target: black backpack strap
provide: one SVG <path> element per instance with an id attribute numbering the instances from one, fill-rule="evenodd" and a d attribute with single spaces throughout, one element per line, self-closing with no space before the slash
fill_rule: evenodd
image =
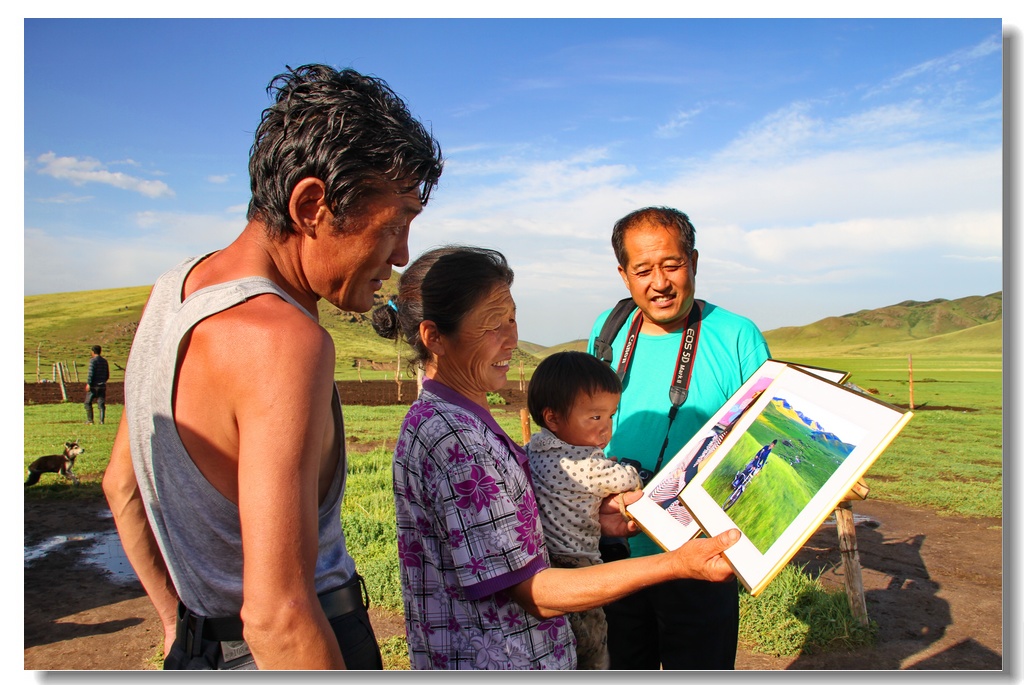
<path id="1" fill-rule="evenodd" d="M 631 314 L 637 307 L 631 296 L 621 300 L 615 305 L 604 323 L 600 332 L 594 341 L 594 355 L 611 366 L 613 362 L 613 355 L 612 344 L 617 334 Z"/>

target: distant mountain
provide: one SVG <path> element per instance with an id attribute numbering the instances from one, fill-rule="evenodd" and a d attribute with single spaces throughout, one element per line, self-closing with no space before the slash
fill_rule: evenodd
<path id="1" fill-rule="evenodd" d="M 813 432 L 810 437 L 814 440 L 825 444 L 835 451 L 839 452 L 847 457 L 856 447 L 843 442 L 835 434 L 828 432 Z"/>
<path id="2" fill-rule="evenodd" d="M 775 358 L 832 357 L 840 355 L 897 356 L 912 353 L 935 355 L 1002 355 L 1002 292 L 987 295 L 925 302 L 906 301 L 886 307 L 827 318 L 806 326 L 780 328 L 764 333 Z M 90 345 L 101 344 L 112 365 L 113 378 L 119 381 L 143 304 L 148 296 L 150 286 L 32 296 L 24 297 L 24 367 L 26 380 L 36 380 L 37 372 L 47 378 L 54 362 L 87 365 Z M 410 355 L 405 345 L 378 337 L 371 325 L 370 313 L 342 312 L 322 301 L 319 306 L 320 320 L 335 341 L 337 359 L 336 374 L 344 377 L 392 372 L 401 356 L 403 369 Z M 521 340 L 514 357 L 510 379 L 518 381 L 520 370 L 528 378 L 541 359 L 559 350 L 586 350 L 588 341 L 581 339 L 547 347 Z M 375 297 L 375 308 L 397 292 L 398 271 L 394 273 Z"/>
<path id="3" fill-rule="evenodd" d="M 521 340 L 519 342 L 519 349 L 526 353 L 533 355 L 543 352 L 546 348 L 542 345 Z"/>
<path id="4" fill-rule="evenodd" d="M 805 326 L 780 328 L 764 332 L 773 356 L 782 357 L 795 351 L 837 349 L 848 354 L 900 353 L 915 350 L 948 353 L 1000 354 L 1002 350 L 1002 291 L 984 296 L 973 296 L 953 300 L 937 299 L 926 302 L 907 301 L 874 310 L 863 310 L 841 316 L 829 317 Z"/>
<path id="5" fill-rule="evenodd" d="M 845 455 L 849 455 L 855 447 L 846 443 L 833 433 L 827 430 L 816 420 L 791 406 L 785 398 L 773 397 L 772 401 L 779 413 L 790 418 L 790 420 L 798 421 L 808 427 L 811 439 L 820 442 Z"/>
<path id="6" fill-rule="evenodd" d="M 561 351 L 578 351 L 587 352 L 588 341 L 584 339 L 579 339 L 570 342 L 558 344 L 550 347 L 542 348 L 532 353 L 540 359 Z M 521 340 L 520 349 L 524 344 Z"/>

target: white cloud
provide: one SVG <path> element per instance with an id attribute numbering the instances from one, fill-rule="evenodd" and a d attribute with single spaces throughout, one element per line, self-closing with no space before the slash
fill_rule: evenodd
<path id="1" fill-rule="evenodd" d="M 55 196 L 44 198 L 35 198 L 33 201 L 44 204 L 77 204 L 90 201 L 95 198 L 92 196 L 85 196 L 73 195 L 69 193 L 63 193 Z"/>
<path id="2" fill-rule="evenodd" d="M 957 246 L 970 251 L 982 251 L 986 257 L 1001 250 L 1002 219 L 1000 212 L 976 212 L 957 215 L 941 214 L 925 215 L 899 219 L 866 217 L 840 222 L 773 229 L 761 229 L 748 232 L 741 251 L 750 253 L 752 258 L 767 265 L 783 265 L 787 271 L 817 272 L 842 266 L 852 259 L 863 260 L 878 254 L 907 253 L 908 257 L 916 253 L 923 254 L 939 246 L 946 248 Z"/>
<path id="3" fill-rule="evenodd" d="M 904 70 L 867 92 L 865 98 L 872 97 L 901 86 L 910 81 L 917 81 L 930 76 L 939 77 L 955 74 L 967 65 L 1000 51 L 1002 47 L 1002 41 L 1000 36 L 994 35 L 984 39 L 974 46 L 957 50 L 945 55 L 925 61 Z"/>
<path id="4" fill-rule="evenodd" d="M 720 159 L 750 161 L 777 159 L 783 155 L 791 153 L 811 140 L 821 136 L 824 126 L 823 121 L 812 116 L 810 103 L 800 102 L 773 112 L 743 132 L 716 156 Z"/>
<path id="5" fill-rule="evenodd" d="M 220 175 L 211 175 L 207 177 L 207 181 L 214 184 L 220 184 L 227 183 L 234 174 L 222 174 Z"/>
<path id="6" fill-rule="evenodd" d="M 660 181 L 640 179 L 635 170 L 608 162 L 606 155 L 591 151 L 543 162 L 507 155 L 501 159 L 502 182 L 480 187 L 477 174 L 455 175 L 412 227 L 412 256 L 445 241 L 491 246 L 505 253 L 517 275 L 514 290 L 520 313 L 520 330 L 525 339 L 548 345 L 587 335 L 595 316 L 625 295 L 611 251 L 610 234 L 613 221 L 639 206 L 666 204 L 688 212 L 695 223 L 701 256 L 697 294 L 745 312 L 769 291 L 777 298 L 794 298 L 792 308 L 758 309 L 758 323 L 771 327 L 809 323 L 789 318 L 823 309 L 822 316 L 888 302 L 896 291 L 898 301 L 914 295 L 897 289 L 931 285 L 935 291 L 924 299 L 950 294 L 933 286 L 948 270 L 950 252 L 992 261 L 1002 250 L 1001 149 L 997 146 L 976 150 L 943 143 L 912 143 L 832 149 L 791 155 L 790 143 L 825 131 L 886 129 L 912 115 L 913 108 L 882 107 L 838 123 L 809 118 L 805 107 L 793 107 L 761 128 L 779 143 L 759 157 L 720 154 L 698 163 L 687 160 L 676 177 Z M 966 294 L 995 291 L 980 272 L 959 273 Z M 833 292 L 828 303 L 814 301 L 823 288 Z"/>
<path id="7" fill-rule="evenodd" d="M 703 109 L 698 107 L 687 111 L 680 111 L 668 122 L 658 127 L 655 131 L 655 136 L 661 138 L 669 138 L 677 136 L 695 117 L 702 113 Z"/>
<path id="8" fill-rule="evenodd" d="M 40 166 L 38 173 L 62 180 L 66 180 L 77 186 L 87 183 L 99 183 L 139 193 L 150 198 L 173 197 L 174 193 L 167 184 L 161 181 L 146 180 L 118 172 L 109 171 L 101 162 L 90 158 L 58 157 L 54 152 L 48 152 L 39 156 L 36 161 Z"/>
<path id="9" fill-rule="evenodd" d="M 942 255 L 943 259 L 966 262 L 979 263 L 991 263 L 1002 264 L 1003 260 L 1002 255 L 972 255 L 950 254 Z"/>
<path id="10" fill-rule="evenodd" d="M 86 289 L 100 289 L 152 284 L 159 275 L 187 257 L 203 254 L 225 247 L 241 232 L 245 221 L 221 216 L 145 212 L 134 215 L 139 230 L 133 236 L 120 235 L 114 240 L 107 234 L 77 234 L 67 235 L 34 227 L 26 227 L 24 248 L 25 280 L 25 294 L 68 292 Z M 97 265 L 86 288 L 80 270 L 72 267 L 80 264 Z"/>

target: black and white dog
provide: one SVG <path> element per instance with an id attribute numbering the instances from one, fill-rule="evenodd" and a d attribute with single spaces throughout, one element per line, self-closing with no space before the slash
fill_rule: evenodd
<path id="1" fill-rule="evenodd" d="M 42 456 L 32 462 L 28 468 L 29 476 L 24 486 L 30 486 L 38 483 L 42 473 L 58 473 L 70 480 L 75 484 L 79 484 L 79 479 L 72 471 L 76 458 L 85 451 L 76 441 L 65 442 L 65 448 L 63 454 Z"/>

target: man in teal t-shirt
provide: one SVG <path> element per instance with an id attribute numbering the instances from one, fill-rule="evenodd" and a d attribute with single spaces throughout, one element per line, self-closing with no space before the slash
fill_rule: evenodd
<path id="1" fill-rule="evenodd" d="M 644 469 L 654 472 L 671 458 L 771 355 L 762 334 L 750 320 L 694 297 L 698 253 L 694 246 L 694 229 L 687 216 L 675 209 L 654 207 L 635 211 L 614 224 L 612 239 L 620 275 L 638 307 L 612 341 L 612 368 L 624 368 L 624 387 L 610 442 L 605 451 L 609 457 L 638 460 Z M 724 583 L 682 580 L 649 587 L 605 607 L 612 669 L 734 669 L 738 629 L 738 587 L 735 580 Z M 670 393 L 680 361 L 687 351 L 692 352 L 686 398 L 670 418 Z M 662 550 L 642 532 L 629 540 L 633 556 L 646 556 Z M 598 316 L 590 336 L 589 351 L 595 353 L 594 341 L 611 310 Z"/>

